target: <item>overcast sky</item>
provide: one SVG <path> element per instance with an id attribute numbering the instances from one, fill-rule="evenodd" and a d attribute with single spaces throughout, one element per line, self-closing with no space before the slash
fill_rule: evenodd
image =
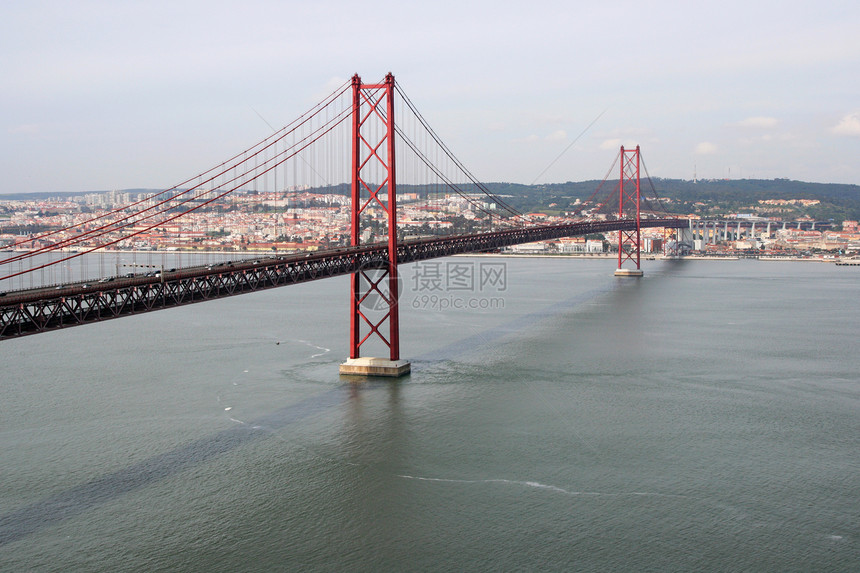
<path id="1" fill-rule="evenodd" d="M 355 72 L 374 82 L 390 71 L 437 132 L 480 180 L 531 183 L 597 116 L 601 117 L 537 182 L 557 182 L 602 179 L 621 145 L 639 146 L 651 176 L 675 178 L 778 178 L 860 184 L 860 1 L 760 1 L 755 0 L 615 2 L 486 1 L 370 2 L 321 0 L 162 1 L 6 0 L 0 10 L 0 165 L 0 193 L 168 187 L 206 169 L 271 133 L 261 116 L 274 126 L 285 125 Z"/>

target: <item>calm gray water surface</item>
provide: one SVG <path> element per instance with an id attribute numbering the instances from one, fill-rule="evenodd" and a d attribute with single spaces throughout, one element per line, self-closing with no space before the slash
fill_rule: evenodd
<path id="1" fill-rule="evenodd" d="M 644 280 L 614 279 L 612 260 L 506 259 L 506 290 L 442 292 L 505 306 L 501 309 L 439 310 L 406 272 L 401 312 L 403 356 L 413 359 L 413 374 L 406 379 L 351 384 L 338 377 L 337 366 L 347 355 L 347 280 L 332 279 L 0 343 L 2 402 L 0 429 L 0 571 L 37 571 L 860 571 L 860 304 L 860 269 L 821 264 L 743 261 L 648 262 Z M 456 259 L 480 265 L 487 258 Z"/>

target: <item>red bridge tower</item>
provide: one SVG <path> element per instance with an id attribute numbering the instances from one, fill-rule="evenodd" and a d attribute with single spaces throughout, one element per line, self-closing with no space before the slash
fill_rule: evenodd
<path id="1" fill-rule="evenodd" d="M 619 212 L 619 219 L 628 218 L 635 214 L 635 228 L 628 230 L 619 230 L 618 249 L 618 267 L 615 272 L 615 276 L 636 277 L 643 277 L 643 272 L 640 268 L 641 223 L 640 202 L 640 149 L 638 145 L 634 150 L 626 150 L 622 145 L 620 153 Z M 623 268 L 623 264 L 630 260 L 636 268 Z"/>
<path id="2" fill-rule="evenodd" d="M 400 359 L 399 336 L 396 201 L 395 143 L 394 116 L 394 76 L 389 73 L 382 84 L 362 84 L 359 75 L 352 78 L 353 99 L 352 124 L 351 243 L 355 248 L 361 244 L 363 232 L 370 233 L 370 227 L 362 228 L 362 221 L 370 219 L 371 211 L 383 210 L 387 218 L 387 259 L 359 269 L 351 275 L 350 324 L 350 357 L 340 368 L 340 374 L 364 376 L 401 376 L 410 372 L 410 362 Z M 361 347 L 371 341 L 379 348 L 388 348 L 388 357 L 361 357 Z M 383 333 L 387 322 L 387 336 Z"/>

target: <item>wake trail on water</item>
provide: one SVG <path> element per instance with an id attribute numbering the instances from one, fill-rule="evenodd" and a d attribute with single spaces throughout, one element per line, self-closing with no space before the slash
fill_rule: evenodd
<path id="1" fill-rule="evenodd" d="M 316 345 L 308 341 L 304 340 L 296 340 L 308 346 L 322 351 L 322 352 L 312 355 L 308 358 L 314 358 L 319 357 L 331 352 L 331 349 L 319 346 Z"/>
<path id="2" fill-rule="evenodd" d="M 501 484 L 522 486 L 549 491 L 566 495 L 576 496 L 607 497 L 628 497 L 632 496 L 647 497 L 662 497 L 685 498 L 688 496 L 677 494 L 665 494 L 654 492 L 607 492 L 573 491 L 556 486 L 533 481 L 510 480 L 498 478 L 494 479 L 467 480 L 461 479 L 438 478 L 397 474 L 400 478 L 432 482 L 471 484 Z"/>
<path id="3" fill-rule="evenodd" d="M 322 356 L 332 351 L 331 349 L 316 345 L 306 340 L 300 339 L 285 340 L 285 342 L 298 342 L 314 349 L 320 350 L 321 352 L 310 355 L 307 359 L 313 359 Z M 230 417 L 228 418 L 235 423 L 246 424 L 246 422 Z M 223 402 L 220 394 L 216 394 L 216 399 L 219 405 Z M 222 408 L 226 412 L 230 412 L 233 408 L 233 406 L 227 406 Z M 231 386 L 238 386 L 238 382 L 233 381 Z M 280 345 L 282 341 L 278 340 L 275 344 Z M 246 374 L 250 371 L 246 369 L 242 373 Z M 252 428 L 258 429 L 261 427 L 256 425 Z"/>

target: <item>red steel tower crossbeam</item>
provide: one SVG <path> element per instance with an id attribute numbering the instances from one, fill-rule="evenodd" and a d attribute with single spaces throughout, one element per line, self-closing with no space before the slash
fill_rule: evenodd
<path id="1" fill-rule="evenodd" d="M 640 269 L 641 222 L 640 201 L 640 149 L 638 145 L 634 150 L 627 150 L 622 146 L 620 152 L 619 210 L 618 215 L 620 219 L 628 218 L 635 212 L 636 225 L 635 230 L 625 231 L 619 231 L 618 250 L 618 270 L 627 261 L 634 261 L 636 271 Z"/>
<path id="2" fill-rule="evenodd" d="M 352 82 L 353 96 L 351 214 L 351 242 L 353 246 L 361 245 L 361 217 L 373 205 L 380 206 L 387 216 L 388 238 L 388 259 L 384 269 L 361 269 L 352 275 L 351 292 L 350 359 L 359 359 L 363 344 L 375 336 L 388 348 L 390 361 L 399 361 L 399 335 L 396 206 L 394 118 L 394 77 L 389 73 L 382 84 L 362 84 L 359 75 L 354 75 Z M 366 311 L 369 297 L 375 301 L 374 309 L 378 311 L 382 302 L 383 312 L 379 315 Z M 388 322 L 388 336 L 383 335 L 384 325 Z M 380 195 L 383 190 L 387 193 L 384 200 Z M 362 336 L 363 324 L 368 332 Z M 383 287 L 386 277 L 388 289 Z"/>

